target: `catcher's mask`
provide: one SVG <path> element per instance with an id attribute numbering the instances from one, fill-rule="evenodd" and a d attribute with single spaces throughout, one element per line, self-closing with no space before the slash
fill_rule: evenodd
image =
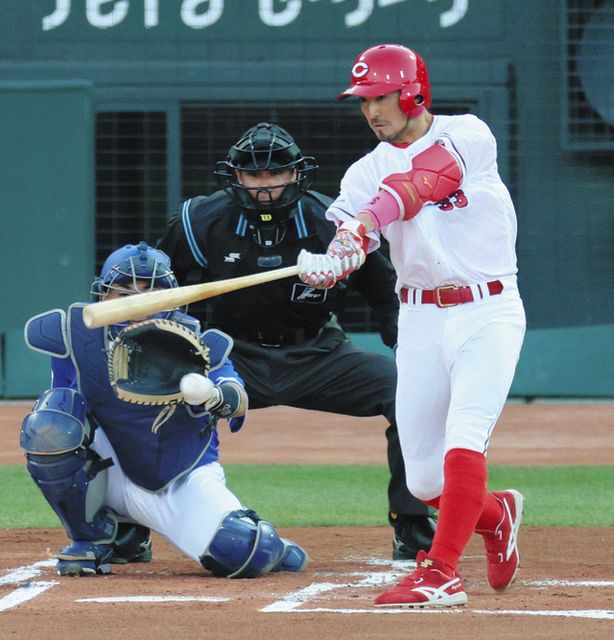
<path id="1" fill-rule="evenodd" d="M 178 287 L 178 283 L 171 268 L 169 257 L 163 252 L 150 246 L 146 242 L 142 241 L 135 245 L 126 245 L 111 253 L 103 264 L 100 274 L 93 282 L 90 291 L 92 301 L 99 302 L 109 291 L 113 290 L 124 293 L 128 290 L 144 292 L 156 289 L 165 289 Z M 170 310 L 151 317 L 168 318 L 174 311 Z M 112 333 L 115 334 L 129 323 L 121 323 L 113 327 Z M 137 285 L 143 281 L 147 283 L 145 287 Z"/>
<path id="2" fill-rule="evenodd" d="M 383 44 L 366 49 L 357 56 L 352 67 L 349 87 L 337 96 L 337 99 L 343 99 L 349 96 L 372 97 L 384 95 L 396 91 L 400 91 L 399 106 L 408 117 L 417 117 L 432 105 L 431 88 L 426 64 L 419 54 L 404 46 L 392 44 Z"/>
<path id="3" fill-rule="evenodd" d="M 273 246 L 283 239 L 287 222 L 292 212 L 293 206 L 312 184 L 313 174 L 317 168 L 314 158 L 302 155 L 301 151 L 291 135 L 279 125 L 263 122 L 249 128 L 229 150 L 226 160 L 218 162 L 215 173 L 221 188 L 230 188 L 236 202 L 254 229 L 256 242 L 264 246 Z M 272 173 L 286 170 L 293 172 L 292 180 L 275 186 L 254 188 L 241 184 L 236 171 L 257 172 L 268 171 Z M 283 187 L 283 192 L 278 198 L 274 198 L 273 191 Z M 257 198 L 251 194 L 257 190 Z"/>

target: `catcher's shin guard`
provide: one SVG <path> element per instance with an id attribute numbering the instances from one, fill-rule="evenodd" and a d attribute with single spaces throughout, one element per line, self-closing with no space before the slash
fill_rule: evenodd
<path id="1" fill-rule="evenodd" d="M 299 572 L 305 569 L 309 561 L 309 557 L 306 551 L 301 547 L 292 541 L 284 538 L 282 538 L 284 548 L 282 556 L 276 565 L 270 570 L 274 572 L 282 571 L 291 572 Z"/>
<path id="2" fill-rule="evenodd" d="M 218 576 L 233 578 L 254 578 L 273 570 L 300 570 L 298 569 L 283 569 L 282 565 L 286 556 L 289 566 L 301 564 L 301 569 L 305 563 L 295 559 L 270 523 L 261 519 L 253 510 L 238 510 L 230 513 L 224 518 L 207 549 L 200 559 L 203 567 Z"/>
<path id="3" fill-rule="evenodd" d="M 89 433 L 85 417 L 85 403 L 81 394 L 71 388 L 56 388 L 44 392 L 23 422 L 19 443 L 26 453 L 28 471 L 48 502 L 62 522 L 71 539 L 96 543 L 111 543 L 116 535 L 117 524 L 115 516 L 102 507 L 106 491 L 106 468 L 112 464 L 111 460 L 102 460 L 98 454 L 89 448 Z"/>

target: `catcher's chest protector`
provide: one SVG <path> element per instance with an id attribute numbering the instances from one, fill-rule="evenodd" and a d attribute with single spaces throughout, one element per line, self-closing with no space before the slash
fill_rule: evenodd
<path id="1" fill-rule="evenodd" d="M 104 330 L 89 330 L 82 322 L 82 305 L 73 305 L 69 311 L 68 324 L 72 361 L 77 369 L 80 391 L 85 397 L 91 414 L 102 427 L 112 445 L 127 476 L 138 485 L 150 491 L 159 491 L 175 479 L 196 466 L 218 459 L 215 437 L 215 423 L 208 414 L 195 416 L 182 404 L 163 406 L 138 405 L 121 400 L 114 393 L 109 380 Z"/>

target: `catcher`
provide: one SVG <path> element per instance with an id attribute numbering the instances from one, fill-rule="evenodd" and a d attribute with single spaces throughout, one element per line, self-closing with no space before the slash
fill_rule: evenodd
<path id="1" fill-rule="evenodd" d="M 27 346 L 51 356 L 52 387 L 41 395 L 23 422 L 20 438 L 30 475 L 62 522 L 71 541 L 57 556 L 58 575 L 90 575 L 111 573 L 111 564 L 151 560 L 151 529 L 156 531 L 214 575 L 233 578 L 256 577 L 271 571 L 299 571 L 305 568 L 309 557 L 300 546 L 280 536 L 272 525 L 244 506 L 226 486 L 224 472 L 218 461 L 217 419 L 227 419 L 231 432 L 237 432 L 244 423 L 248 402 L 244 388 L 228 357 L 233 341 L 219 330 L 199 331 L 199 322 L 175 309 L 141 321 L 91 330 L 85 327 L 82 320 L 83 303 L 75 303 L 66 311 L 55 309 L 31 318 L 24 327 Z M 152 289 L 177 287 L 168 256 L 143 242 L 118 249 L 108 257 L 91 289 L 94 301 L 136 294 Z"/>

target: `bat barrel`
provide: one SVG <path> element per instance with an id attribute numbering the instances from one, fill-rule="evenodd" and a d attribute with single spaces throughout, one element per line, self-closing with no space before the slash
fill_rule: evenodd
<path id="1" fill-rule="evenodd" d="M 298 265 L 214 282 L 161 290 L 157 290 L 91 304 L 85 307 L 83 311 L 84 324 L 91 329 L 126 321 L 140 320 L 159 312 L 172 309 L 229 292 L 268 282 L 293 276 L 298 274 Z"/>

